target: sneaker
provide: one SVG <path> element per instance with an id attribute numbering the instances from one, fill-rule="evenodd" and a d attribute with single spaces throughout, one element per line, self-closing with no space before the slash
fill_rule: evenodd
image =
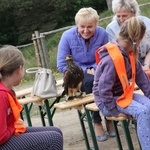
<path id="1" fill-rule="evenodd" d="M 97 141 L 102 142 L 107 140 L 107 136 L 106 133 L 101 134 L 103 135 L 97 136 L 96 137 Z"/>
<path id="2" fill-rule="evenodd" d="M 108 131 L 108 135 L 111 137 L 115 137 L 116 135 L 115 131 Z"/>

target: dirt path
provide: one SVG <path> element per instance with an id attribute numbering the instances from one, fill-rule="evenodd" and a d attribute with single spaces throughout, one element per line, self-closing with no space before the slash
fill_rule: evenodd
<path id="1" fill-rule="evenodd" d="M 64 150 L 86 150 L 85 142 L 84 141 L 82 132 L 78 117 L 77 111 L 74 109 L 70 109 L 72 110 L 67 110 L 63 111 L 57 110 L 55 114 L 53 119 L 54 125 L 58 127 L 62 130 L 64 138 Z M 107 141 L 98 143 L 99 147 L 99 150 L 118 150 L 118 147 L 116 142 L 116 138 L 111 138 L 109 137 Z M 130 129 L 133 141 L 135 148 L 135 150 L 139 150 L 138 145 L 138 144 L 135 133 L 135 129 L 130 125 Z M 123 129 L 120 125 L 119 128 L 119 130 L 123 145 L 123 150 L 128 150 L 126 141 L 124 136 Z M 34 116 L 32 116 L 32 120 L 33 126 L 39 126 L 43 125 L 41 123 L 40 116 L 38 115 Z M 89 129 L 87 123 L 86 124 L 86 128 L 88 135 L 90 143 L 91 146 L 92 144 L 91 138 L 90 136 Z M 104 121 L 103 124 L 104 126 Z"/>

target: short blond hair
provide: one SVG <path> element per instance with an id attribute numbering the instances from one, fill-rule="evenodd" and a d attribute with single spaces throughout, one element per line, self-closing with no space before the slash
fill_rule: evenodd
<path id="1" fill-rule="evenodd" d="M 88 20 L 96 21 L 94 22 L 98 25 L 99 20 L 99 16 L 96 10 L 90 7 L 86 8 L 82 8 L 76 13 L 75 18 L 75 22 L 77 25 L 80 19 L 84 19 L 86 21 L 90 21 Z"/>

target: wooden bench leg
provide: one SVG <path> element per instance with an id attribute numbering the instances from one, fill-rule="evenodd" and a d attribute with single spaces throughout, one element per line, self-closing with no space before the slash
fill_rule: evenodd
<path id="1" fill-rule="evenodd" d="M 87 121 L 88 123 L 91 136 L 94 148 L 94 150 L 99 150 L 99 149 L 96 138 L 95 133 L 93 126 L 93 123 L 92 118 L 93 118 L 90 113 L 93 113 L 89 110 L 87 110 L 84 106 L 86 115 L 87 118 Z"/>
<path id="2" fill-rule="evenodd" d="M 114 125 L 114 129 L 116 134 L 116 138 L 119 149 L 119 150 L 123 150 L 120 137 L 117 126 L 117 121 L 112 121 L 113 125 Z"/>
<path id="3" fill-rule="evenodd" d="M 43 126 L 47 126 L 46 125 L 44 117 L 43 106 L 39 105 L 38 108 L 39 106 L 39 110 L 41 121 Z"/>
<path id="4" fill-rule="evenodd" d="M 32 126 L 32 124 L 30 116 L 30 112 L 32 108 L 33 104 L 32 102 L 28 108 L 28 105 L 30 104 L 25 104 L 23 105 L 23 109 L 24 109 L 27 120 L 28 126 Z M 24 120 L 22 112 L 21 113 L 21 119 Z M 24 98 L 25 98 L 25 96 L 21 97 Z"/>
<path id="5" fill-rule="evenodd" d="M 90 147 L 87 135 L 84 123 L 84 120 L 85 114 L 84 114 L 79 110 L 77 110 L 79 118 L 79 119 L 81 126 L 84 138 L 87 150 L 90 150 Z"/>
<path id="6" fill-rule="evenodd" d="M 128 124 L 127 120 L 123 120 L 122 123 L 124 131 L 126 138 L 126 139 L 128 146 L 129 150 L 134 150 L 133 144 L 132 141 L 130 134 L 129 127 L 128 129 L 129 125 L 129 122 Z"/>
<path id="7" fill-rule="evenodd" d="M 28 104 L 24 104 L 23 106 L 25 111 L 25 116 L 26 114 L 28 126 L 32 126 L 30 115 L 30 111 L 32 107 L 33 103 L 31 103 L 29 108 L 28 109 Z"/>
<path id="8" fill-rule="evenodd" d="M 53 126 L 53 120 L 52 119 L 55 113 L 56 109 L 57 108 L 53 108 L 54 104 L 59 102 L 61 98 L 61 96 L 57 97 L 50 105 L 48 100 L 47 98 L 44 102 L 44 106 L 39 106 L 40 115 L 43 127 L 44 126 L 46 126 L 45 119 L 45 115 L 47 115 L 49 125 L 52 126 Z M 44 109 L 45 107 L 45 111 L 43 111 Z"/>
<path id="9" fill-rule="evenodd" d="M 52 108 L 54 105 L 54 104 L 59 103 L 62 97 L 63 96 L 60 96 L 56 97 L 56 98 L 53 103 L 49 106 L 49 109 L 52 110 Z M 51 111 L 52 116 L 54 116 L 56 109 L 57 108 L 53 108 L 53 110 L 54 111 Z"/>
<path id="10" fill-rule="evenodd" d="M 124 132 L 126 139 L 128 147 L 129 150 L 134 150 L 134 149 L 131 137 L 129 129 L 129 120 L 123 120 L 121 121 L 122 123 L 122 127 L 123 125 Z M 120 138 L 117 126 L 117 122 L 116 121 L 112 121 L 113 123 L 116 135 L 116 139 L 118 144 L 119 150 L 123 150 Z"/>
<path id="11" fill-rule="evenodd" d="M 52 117 L 51 111 L 49 107 L 49 103 L 48 100 L 45 100 L 44 102 L 45 106 L 48 119 L 49 125 L 52 126 L 53 126 L 53 119 L 52 121 L 53 115 Z"/>

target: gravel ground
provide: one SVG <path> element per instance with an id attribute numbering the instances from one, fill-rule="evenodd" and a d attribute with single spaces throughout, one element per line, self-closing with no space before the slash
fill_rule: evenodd
<path id="1" fill-rule="evenodd" d="M 54 125 L 55 126 L 59 127 L 62 130 L 64 138 L 64 150 L 86 150 L 85 142 L 84 141 L 82 132 L 78 117 L 77 111 L 74 109 L 69 110 L 71 109 L 63 111 L 59 110 L 56 111 L 56 112 L 53 119 Z M 116 138 L 113 138 L 109 137 L 107 141 L 103 142 L 98 142 L 99 148 L 99 150 L 118 150 L 117 141 L 116 143 Z M 39 126 L 43 125 L 41 123 L 40 117 L 38 114 L 38 110 L 36 113 L 36 108 L 34 108 L 34 111 L 36 115 L 32 115 L 31 119 L 33 124 L 33 126 Z M 123 146 L 123 150 L 128 150 L 127 144 L 125 139 L 124 132 L 123 128 L 121 127 L 121 123 L 118 123 L 119 127 L 118 125 L 120 135 L 122 142 Z M 135 150 L 139 150 L 138 142 L 136 137 L 135 130 L 132 125 L 129 126 L 130 130 Z M 87 123 L 85 123 L 86 129 L 89 139 L 90 144 L 92 147 L 91 135 L 90 137 L 89 129 Z M 104 123 L 103 121 L 104 129 L 105 127 Z M 47 118 L 46 121 L 47 123 Z M 36 107 L 35 105 L 34 107 Z M 48 123 L 47 124 L 48 126 Z"/>

